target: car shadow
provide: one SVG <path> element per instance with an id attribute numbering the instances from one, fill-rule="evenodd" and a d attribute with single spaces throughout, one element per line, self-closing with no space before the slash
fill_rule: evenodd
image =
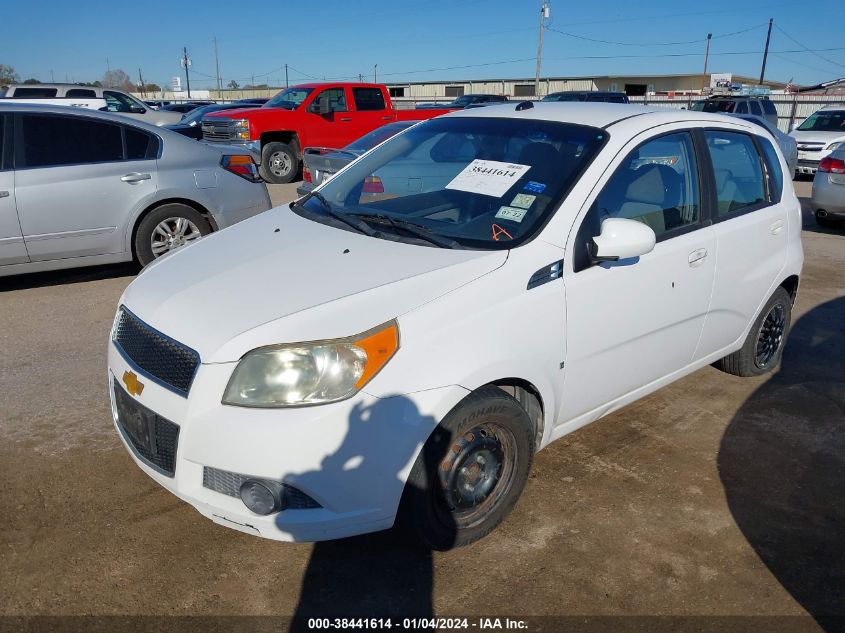
<path id="1" fill-rule="evenodd" d="M 843 630 L 845 611 L 845 296 L 818 306 L 794 323 L 779 371 L 748 398 L 735 415 L 722 438 L 717 465 L 731 513 L 750 545 L 783 587 L 828 631 Z"/>
<path id="2" fill-rule="evenodd" d="M 0 292 L 71 284 L 137 275 L 141 268 L 135 263 L 122 263 L 87 267 L 83 267 L 52 271 L 24 274 L 6 277 L 0 277 Z"/>
<path id="3" fill-rule="evenodd" d="M 411 536 L 411 525 L 403 524 L 388 530 L 349 538 L 315 542 L 302 582 L 299 601 L 291 624 L 291 631 L 308 630 L 308 618 L 392 618 L 398 620 L 433 616 L 433 551 Z M 345 489 L 351 491 L 374 485 L 394 486 L 404 504 L 420 503 L 427 498 L 424 489 L 406 483 L 402 473 L 416 457 L 416 446 L 411 451 L 389 450 L 377 438 L 390 430 L 394 435 L 396 425 L 408 426 L 409 434 L 413 428 L 434 429 L 438 424 L 433 418 L 420 414 L 413 402 L 402 395 L 379 400 L 369 406 L 356 405 L 350 414 L 348 430 L 340 447 L 323 460 L 319 470 L 296 475 L 290 482 L 307 490 L 311 481 L 342 481 Z M 427 472 L 433 472 L 451 442 L 451 434 L 438 427 L 438 442 L 426 444 L 421 453 Z M 446 527 L 447 539 L 454 538 L 454 524 Z"/>

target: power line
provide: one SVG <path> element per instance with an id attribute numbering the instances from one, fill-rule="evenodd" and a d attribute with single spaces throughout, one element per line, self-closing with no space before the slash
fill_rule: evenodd
<path id="1" fill-rule="evenodd" d="M 796 44 L 802 47 L 806 51 L 811 53 L 823 60 L 831 64 L 841 67 L 845 67 L 845 65 L 818 54 L 818 52 L 810 49 L 787 33 L 782 29 L 779 25 L 775 24 L 775 27 L 784 35 Z"/>
<path id="2" fill-rule="evenodd" d="M 759 10 L 769 9 L 781 7 L 794 7 L 794 3 L 790 2 L 785 2 L 778 4 L 772 4 L 750 7 L 732 7 L 731 9 L 689 12 L 641 16 L 637 16 L 577 22 L 571 22 L 570 25 L 575 26 L 624 22 L 661 19 L 668 18 L 733 13 L 740 11 Z"/>
<path id="3" fill-rule="evenodd" d="M 547 26 L 547 29 L 562 35 L 582 40 L 598 43 L 625 46 L 649 47 L 658 46 L 672 46 L 705 43 L 707 38 L 703 38 L 692 40 L 673 42 L 652 42 L 648 43 L 634 42 L 625 42 L 602 40 L 563 31 Z M 748 28 L 730 33 L 715 35 L 711 36 L 714 38 L 725 38 L 744 33 L 766 26 L 766 24 L 760 24 Z"/>

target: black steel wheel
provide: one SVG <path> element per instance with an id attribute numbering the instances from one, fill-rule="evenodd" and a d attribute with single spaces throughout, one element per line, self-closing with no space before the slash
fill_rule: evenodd
<path id="1" fill-rule="evenodd" d="M 772 362 L 777 356 L 784 339 L 787 320 L 787 311 L 782 303 L 776 303 L 765 316 L 758 332 L 755 354 L 755 363 L 758 368 L 763 369 L 769 368 Z"/>
<path id="2" fill-rule="evenodd" d="M 517 501 L 525 485 L 532 464 L 534 449 L 534 429 L 530 418 L 519 402 L 498 387 L 486 386 L 471 394 L 448 414 L 432 434 L 416 461 L 407 481 L 400 511 L 400 518 L 426 546 L 438 550 L 446 550 L 473 542 L 488 534 L 506 517 Z"/>

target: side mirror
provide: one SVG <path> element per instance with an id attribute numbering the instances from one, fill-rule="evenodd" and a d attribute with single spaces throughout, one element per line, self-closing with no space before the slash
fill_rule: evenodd
<path id="1" fill-rule="evenodd" d="M 593 262 L 612 261 L 642 256 L 652 251 L 656 242 L 656 236 L 654 232 L 648 225 L 635 220 L 620 218 L 607 218 L 602 222 L 600 235 L 593 238 L 590 247 L 590 254 Z"/>
<path id="2" fill-rule="evenodd" d="M 133 113 L 140 114 L 144 114 L 146 111 L 146 109 L 142 107 L 134 105 L 130 107 L 130 112 Z"/>
<path id="3" fill-rule="evenodd" d="M 328 100 L 324 98 L 318 97 L 315 101 L 310 104 L 308 108 L 309 112 L 321 115 L 329 114 L 331 111 L 329 105 Z"/>

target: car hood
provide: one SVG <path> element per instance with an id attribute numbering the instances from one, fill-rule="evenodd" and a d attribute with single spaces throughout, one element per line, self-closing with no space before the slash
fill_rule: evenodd
<path id="1" fill-rule="evenodd" d="M 508 251 L 480 251 L 444 249 L 373 238 L 304 219 L 284 205 L 205 238 L 150 265 L 126 290 L 121 303 L 155 329 L 199 352 L 202 362 L 229 362 L 262 345 L 336 338 L 361 333 L 475 280 L 503 265 Z"/>
<path id="2" fill-rule="evenodd" d="M 825 145 L 836 140 L 845 140 L 845 134 L 838 131 L 831 132 L 806 130 L 804 131 L 795 129 L 790 134 L 799 144 L 805 142 L 824 143 Z"/>
<path id="3" fill-rule="evenodd" d="M 247 119 L 251 121 L 257 121 L 265 119 L 276 121 L 280 116 L 292 113 L 296 111 L 285 108 L 268 107 L 264 106 L 260 107 L 248 107 L 246 106 L 242 109 L 236 109 L 219 111 L 210 113 L 203 117 L 205 119 L 215 119 L 219 118 L 236 119 Z"/>

